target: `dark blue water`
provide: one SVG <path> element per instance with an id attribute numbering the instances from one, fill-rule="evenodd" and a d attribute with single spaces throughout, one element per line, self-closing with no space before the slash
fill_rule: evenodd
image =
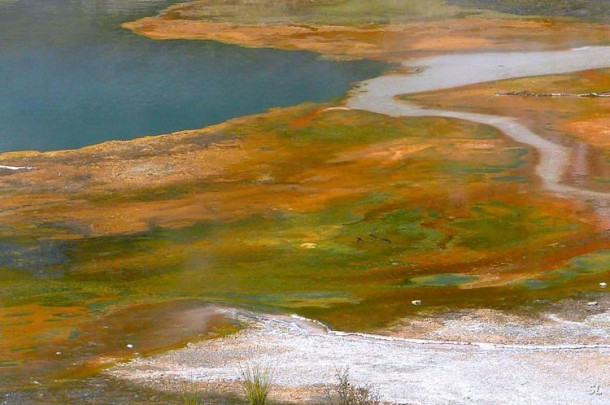
<path id="1" fill-rule="evenodd" d="M 335 62 L 324 60 L 313 53 L 244 48 L 205 41 L 157 41 L 139 37 L 119 27 L 120 23 L 155 13 L 172 2 L 156 0 L 43 0 L 0 0 L 0 151 L 33 149 L 38 150 L 52 150 L 74 148 L 113 139 L 125 139 L 198 127 L 221 122 L 229 118 L 265 111 L 268 107 L 292 105 L 305 101 L 324 101 L 343 95 L 353 82 L 375 76 L 388 66 L 374 62 Z"/>

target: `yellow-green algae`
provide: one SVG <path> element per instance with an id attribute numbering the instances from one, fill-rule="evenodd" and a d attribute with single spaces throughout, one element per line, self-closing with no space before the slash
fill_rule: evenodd
<path id="1" fill-rule="evenodd" d="M 410 1 L 406 2 L 399 0 L 276 0 L 271 2 L 264 0 L 244 1 L 240 0 L 230 2 L 214 0 L 208 1 L 193 1 L 187 4 L 179 4 L 170 8 L 163 13 L 164 18 L 171 19 L 200 20 L 216 22 L 224 22 L 250 24 L 295 24 L 316 23 L 334 25 L 384 24 L 419 20 L 427 18 L 443 18 L 466 15 L 466 10 L 456 6 L 447 5 L 445 0 Z"/>
<path id="2" fill-rule="evenodd" d="M 233 122 L 224 127 L 225 136 L 240 140 L 239 148 L 247 151 L 244 161 L 230 161 L 218 178 L 187 179 L 182 183 L 115 190 L 112 194 L 86 187 L 66 195 L 65 208 L 85 206 L 101 215 L 126 203 L 135 210 L 150 210 L 147 230 L 129 233 L 87 234 L 76 216 L 72 222 L 50 220 L 34 227 L 27 216 L 17 217 L 10 227 L 0 229 L 1 247 L 13 253 L 3 256 L 0 318 L 9 320 L 0 339 L 9 350 L 3 352 L 0 362 L 5 369 L 19 367 L 23 375 L 60 371 L 75 362 L 89 368 L 93 357 L 132 355 L 126 340 L 146 341 L 149 352 L 178 342 L 152 330 L 181 310 L 180 302 L 213 303 L 272 311 L 295 312 L 327 322 L 335 328 L 355 330 L 375 329 L 418 311 L 486 307 L 515 309 L 542 298 L 558 299 L 590 288 L 608 274 L 605 270 L 547 288 L 531 288 L 514 280 L 542 278 L 550 271 L 577 265 L 573 257 L 590 255 L 603 248 L 607 241 L 596 233 L 591 218 L 571 210 L 571 202 L 538 193 L 531 172 L 534 161 L 526 149 L 507 140 L 493 128 L 442 118 L 391 118 L 364 112 L 325 110 L 328 106 L 305 105 Z M 200 200 L 201 206 L 192 205 L 182 223 L 166 222 L 162 213 L 150 208 L 160 201 L 175 201 L 176 206 Z M 527 182 L 497 182 L 492 179 L 504 176 L 527 178 Z M 40 205 L 36 214 L 52 217 L 53 209 Z M 134 320 L 142 318 L 150 324 L 138 327 Z M 410 304 L 415 298 L 424 301 L 421 308 Z M 216 206 L 217 218 L 206 212 Z M 23 198 L 28 199 L 28 190 L 19 190 Z"/>

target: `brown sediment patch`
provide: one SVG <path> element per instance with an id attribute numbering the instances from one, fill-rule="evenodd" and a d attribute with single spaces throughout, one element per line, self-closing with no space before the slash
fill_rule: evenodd
<path id="1" fill-rule="evenodd" d="M 75 378 L 87 376 L 119 361 L 142 355 L 151 355 L 167 349 L 181 347 L 189 341 L 218 338 L 236 332 L 240 327 L 225 316 L 219 308 L 205 303 L 187 300 L 178 300 L 168 302 L 138 303 L 95 317 L 90 313 L 97 303 L 91 301 L 88 306 L 72 306 L 68 307 L 52 306 L 26 305 L 3 309 L 0 313 L 3 324 L 3 363 L 13 361 L 19 366 L 18 373 L 23 373 L 23 380 L 19 383 L 24 384 L 28 373 L 38 378 L 46 378 L 50 376 Z"/>
<path id="2" fill-rule="evenodd" d="M 449 51 L 521 50 L 558 49 L 586 44 L 598 44 L 610 39 L 607 26 L 578 23 L 566 21 L 465 18 L 395 24 L 353 27 L 310 23 L 298 25 L 286 24 L 271 24 L 249 25 L 225 22 L 213 22 L 189 19 L 167 19 L 162 15 L 157 17 L 148 17 L 122 25 L 138 34 L 157 39 L 205 39 L 251 47 L 266 47 L 315 51 L 322 54 L 340 58 L 368 58 L 401 61 L 407 56 L 427 55 Z"/>
<path id="3" fill-rule="evenodd" d="M 20 362 L 32 352 L 42 346 L 51 345 L 66 339 L 77 324 L 83 321 L 87 314 L 86 309 L 80 306 L 60 307 L 54 307 L 35 304 L 29 304 L 0 308 L 0 317 L 2 325 L 2 337 L 3 346 L 2 361 L 6 362 L 11 361 Z M 23 336 L 34 337 L 24 341 Z"/>
<path id="4" fill-rule="evenodd" d="M 493 40 L 483 38 L 463 36 L 439 36 L 435 38 L 425 39 L 425 38 L 415 42 L 411 47 L 415 50 L 441 50 L 452 51 L 468 49 L 479 49 L 492 48 L 494 44 Z"/>
<path id="5" fill-rule="evenodd" d="M 610 149 L 610 118 L 602 117 L 598 118 L 594 118 L 587 120 L 567 122 L 564 125 L 567 130 L 590 145 L 608 150 Z"/>
<path id="6" fill-rule="evenodd" d="M 0 187 L 5 192 L 1 202 L 3 222 L 7 225 L 23 223 L 24 216 L 31 227 L 47 223 L 75 223 L 90 236 L 145 231 L 154 225 L 171 224 L 178 226 L 195 221 L 213 218 L 218 214 L 214 203 L 217 193 L 209 192 L 202 198 L 201 191 L 208 191 L 206 185 L 245 181 L 248 175 L 244 173 L 227 173 L 231 166 L 248 161 L 247 149 L 235 134 L 225 133 L 226 123 L 198 130 L 183 131 L 163 136 L 141 138 L 129 141 L 113 141 L 76 150 L 40 153 L 36 152 L 2 153 L 1 162 L 31 162 L 34 170 L 15 172 L 0 179 Z M 82 237 L 69 233 L 53 237 Z M 112 209 L 108 211 L 108 202 L 114 202 Z"/>
<path id="7" fill-rule="evenodd" d="M 440 133 L 448 131 L 458 137 L 450 142 L 432 138 L 414 137 L 411 129 L 399 120 L 388 119 L 383 130 L 393 122 L 404 127 L 406 138 L 350 146 L 350 127 L 361 120 L 355 113 L 339 109 L 323 111 L 325 106 L 305 106 L 286 109 L 278 109 L 262 115 L 232 120 L 227 123 L 199 130 L 184 131 L 168 135 L 121 142 L 110 142 L 72 151 L 40 153 L 32 152 L 9 153 L 1 155 L 2 163 L 32 165 L 35 170 L 18 172 L 0 178 L 2 218 L 6 226 L 21 228 L 25 225 L 34 232 L 42 224 L 67 224 L 46 238 L 68 238 L 141 232 L 156 226 L 176 228 L 202 221 L 233 221 L 270 210 L 310 212 L 322 209 L 335 199 L 371 192 L 371 184 L 379 184 L 378 167 L 390 169 L 413 158 L 421 160 L 428 172 L 412 171 L 407 177 L 424 179 L 435 167 L 436 155 L 482 163 L 497 159 L 497 152 L 509 159 L 512 145 L 500 140 L 461 140 L 463 129 L 447 121 L 433 126 Z M 281 138 L 284 123 L 290 124 L 295 135 L 309 126 L 324 128 L 327 122 L 344 122 L 345 141 L 326 142 L 323 138 L 294 149 L 291 138 Z M 397 178 L 407 175 L 393 170 L 388 175 Z M 264 127 L 274 121 L 278 122 L 278 127 Z M 306 136 L 295 142 L 310 142 Z M 303 154 L 303 148 L 317 152 Z M 272 201 L 271 195 L 282 196 Z M 338 165 L 343 166 L 341 172 L 336 171 Z"/>
<path id="8" fill-rule="evenodd" d="M 320 115 L 326 110 L 320 109 L 315 109 L 309 113 L 295 119 L 291 121 L 291 125 L 297 128 L 301 127 L 305 127 L 312 122 L 313 119 L 320 117 Z M 341 108 L 339 107 L 334 107 L 337 108 Z"/>
<path id="9" fill-rule="evenodd" d="M 409 95 L 404 98 L 416 102 L 424 107 L 466 112 L 478 112 L 486 114 L 514 117 L 545 138 L 553 142 L 572 148 L 571 166 L 566 173 L 566 180 L 600 191 L 607 189 L 606 184 L 592 181 L 597 178 L 610 178 L 609 154 L 610 122 L 605 116 L 610 108 L 610 100 L 603 98 L 508 96 L 497 95 L 507 91 L 518 91 L 582 93 L 604 91 L 610 84 L 610 75 L 608 69 L 599 69 L 566 74 L 512 79 L 474 85 L 453 89 Z"/>
<path id="10" fill-rule="evenodd" d="M 0 178 L 0 188 L 28 189 L 75 194 L 85 189 L 89 191 L 98 190 L 106 192 L 127 188 L 152 187 L 172 183 L 183 182 L 193 178 L 217 178 L 221 176 L 225 167 L 246 157 L 240 151 L 240 142 L 235 137 L 224 133 L 224 124 L 197 130 L 182 131 L 166 135 L 139 138 L 129 141 L 112 141 L 75 150 L 42 153 L 36 152 L 11 152 L 2 154 L 1 158 L 3 162 L 27 161 L 32 163 L 33 169 Z M 226 153 L 226 149 L 231 149 L 231 153 Z"/>

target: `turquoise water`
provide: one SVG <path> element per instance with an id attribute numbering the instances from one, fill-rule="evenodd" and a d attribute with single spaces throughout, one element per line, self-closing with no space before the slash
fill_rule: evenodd
<path id="1" fill-rule="evenodd" d="M 268 107 L 293 105 L 306 101 L 323 101 L 342 96 L 353 82 L 378 75 L 387 65 L 375 62 L 335 62 L 321 59 L 317 54 L 266 49 L 248 49 L 206 41 L 156 41 L 140 37 L 120 27 L 120 23 L 153 14 L 173 2 L 154 0 L 111 1 L 107 0 L 0 0 L 0 75 L 5 79 L 0 89 L 0 151 L 33 149 L 48 150 L 75 148 L 112 139 L 125 139 L 204 126 L 224 121 L 230 118 L 265 111 Z"/>

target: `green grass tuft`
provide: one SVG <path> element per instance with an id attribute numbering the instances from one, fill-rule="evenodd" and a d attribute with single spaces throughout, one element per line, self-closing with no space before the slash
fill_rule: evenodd
<path id="1" fill-rule="evenodd" d="M 200 390 L 198 390 L 194 382 L 195 381 L 190 381 L 183 384 L 181 388 L 182 398 L 180 405 L 204 405 L 205 403 L 204 397 Z"/>
<path id="2" fill-rule="evenodd" d="M 184 392 L 182 396 L 182 400 L 181 405 L 204 405 L 204 401 L 199 392 L 195 391 L 190 391 L 188 392 Z"/>
<path id="3" fill-rule="evenodd" d="M 272 382 L 272 371 L 268 368 L 257 366 L 247 366 L 241 369 L 240 374 L 242 388 L 247 400 L 250 405 L 265 405 L 267 402 L 267 398 L 271 388 Z"/>

